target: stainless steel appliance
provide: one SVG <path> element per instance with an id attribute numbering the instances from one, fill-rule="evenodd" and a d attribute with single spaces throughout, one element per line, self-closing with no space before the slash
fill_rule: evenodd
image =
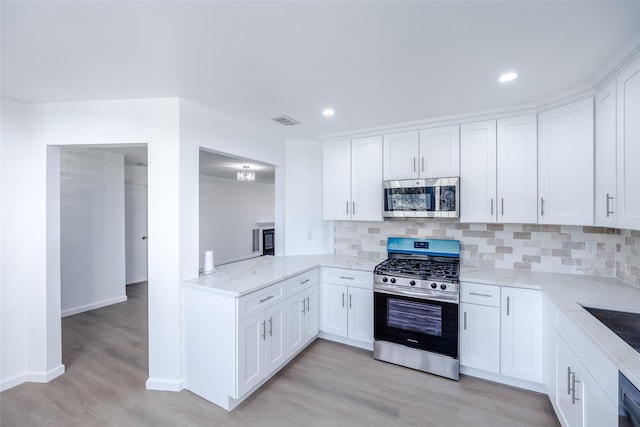
<path id="1" fill-rule="evenodd" d="M 619 416 L 618 427 L 640 427 L 640 391 L 621 373 L 619 373 Z"/>
<path id="2" fill-rule="evenodd" d="M 274 229 L 263 229 L 263 255 L 275 255 L 274 242 Z"/>
<path id="3" fill-rule="evenodd" d="M 455 218 L 459 217 L 459 177 L 450 177 L 448 178 L 439 178 L 383 181 L 383 196 L 384 204 L 383 217 L 444 217 Z"/>
<path id="4" fill-rule="evenodd" d="M 459 345 L 458 334 L 460 241 L 454 240 L 424 239 L 389 237 L 387 243 L 388 259 L 377 265 L 374 271 L 374 358 L 453 379 L 459 380 Z"/>

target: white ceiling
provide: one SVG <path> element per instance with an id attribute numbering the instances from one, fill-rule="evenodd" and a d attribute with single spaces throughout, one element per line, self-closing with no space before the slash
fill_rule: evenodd
<path id="1" fill-rule="evenodd" d="M 306 138 L 381 125 L 533 102 L 586 84 L 640 33 L 640 1 L 471 1 L 372 1 L 338 2 L 310 1 L 273 2 L 167 1 L 57 2 L 1 1 L 1 80 L 2 96 L 26 102 L 32 102 L 179 96 L 283 137 Z M 509 85 L 497 84 L 498 74 L 517 69 L 520 78 Z M 302 123 L 288 128 L 269 120 L 284 113 Z M 337 111 L 333 118 L 323 118 L 320 113 L 328 105 Z"/>

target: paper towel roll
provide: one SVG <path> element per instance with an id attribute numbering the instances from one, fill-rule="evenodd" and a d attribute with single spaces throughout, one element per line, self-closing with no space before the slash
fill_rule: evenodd
<path id="1" fill-rule="evenodd" d="M 204 262 L 204 266 L 203 270 L 205 274 L 213 273 L 214 271 L 214 264 L 213 251 L 208 249 L 205 253 Z"/>

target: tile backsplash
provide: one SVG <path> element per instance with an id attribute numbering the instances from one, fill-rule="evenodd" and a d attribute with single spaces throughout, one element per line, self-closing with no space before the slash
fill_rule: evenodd
<path id="1" fill-rule="evenodd" d="M 386 257 L 386 239 L 390 236 L 454 239 L 461 240 L 461 261 L 463 266 L 477 266 L 588 275 L 617 277 L 640 288 L 640 231 L 615 229 L 602 227 L 516 224 L 490 224 L 462 223 L 452 220 L 391 219 L 381 222 L 335 221 L 335 250 L 336 254 Z"/>

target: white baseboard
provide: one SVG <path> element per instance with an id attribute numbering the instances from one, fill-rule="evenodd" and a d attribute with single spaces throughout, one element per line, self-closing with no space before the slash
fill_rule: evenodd
<path id="1" fill-rule="evenodd" d="M 548 394 L 548 390 L 544 384 L 535 383 L 530 381 L 513 378 L 498 374 L 464 366 L 460 366 L 460 373 L 463 374 L 503 384 L 519 388 L 544 394 Z"/>
<path id="2" fill-rule="evenodd" d="M 68 309 L 61 312 L 61 317 L 65 317 L 95 309 L 122 302 L 127 301 L 127 295 L 122 296 L 106 300 L 100 301 L 82 306 Z"/>
<path id="3" fill-rule="evenodd" d="M 146 382 L 146 389 L 150 390 L 179 392 L 185 388 L 185 383 L 184 379 L 177 380 L 161 378 L 148 378 Z"/>
<path id="4" fill-rule="evenodd" d="M 337 335 L 321 331 L 320 331 L 317 336 L 324 339 L 331 341 L 337 342 L 348 345 L 361 348 L 366 350 L 373 351 L 373 342 L 370 343 L 351 339 Z"/>
<path id="5" fill-rule="evenodd" d="M 21 373 L 0 381 L 0 392 L 19 385 L 26 382 L 46 383 L 65 373 L 65 366 L 61 364 L 48 371 L 28 371 Z"/>

